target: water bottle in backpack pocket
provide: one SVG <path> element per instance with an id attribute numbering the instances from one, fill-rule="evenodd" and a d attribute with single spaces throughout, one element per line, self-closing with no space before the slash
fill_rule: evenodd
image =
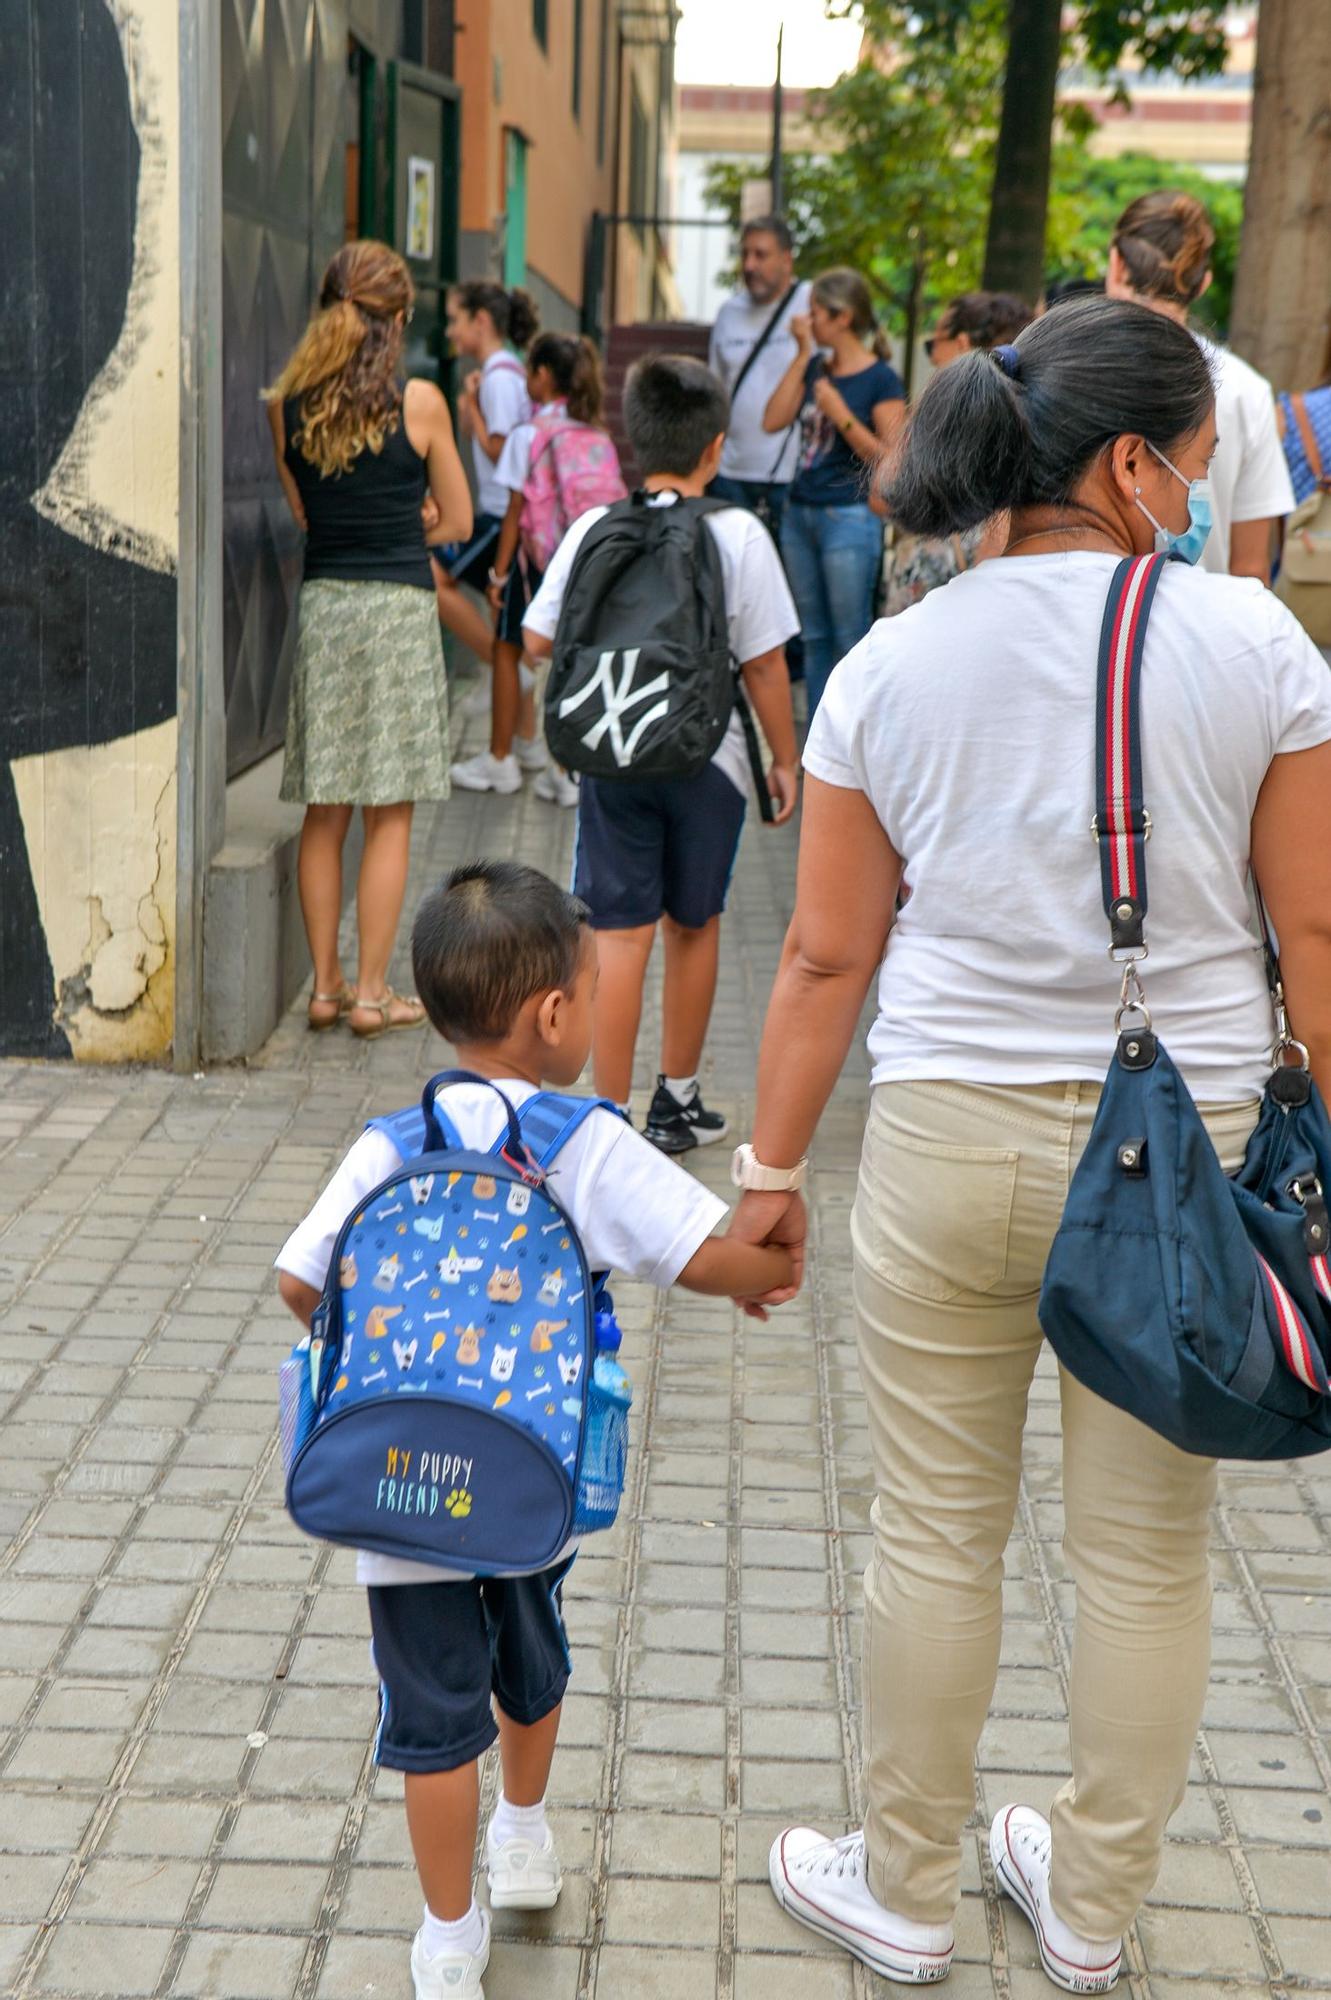
<path id="1" fill-rule="evenodd" d="M 540 1093 L 516 1112 L 501 1091 L 505 1126 L 490 1153 L 465 1148 L 434 1099 L 441 1085 L 486 1080 L 452 1070 L 430 1080 L 419 1108 L 371 1122 L 393 1140 L 403 1165 L 362 1201 L 339 1232 L 306 1352 L 301 1342 L 282 1371 L 283 1443 L 291 1436 L 286 1505 L 299 1526 L 321 1539 L 477 1574 L 540 1569 L 551 1564 L 572 1534 L 611 1525 L 622 1493 L 626 1429 L 619 1430 L 618 1459 L 606 1443 L 608 1418 L 627 1419 L 627 1401 L 594 1385 L 599 1318 L 614 1321 L 609 1294 L 589 1271 L 575 1227 L 546 1184 L 545 1169 L 600 1101 Z"/>

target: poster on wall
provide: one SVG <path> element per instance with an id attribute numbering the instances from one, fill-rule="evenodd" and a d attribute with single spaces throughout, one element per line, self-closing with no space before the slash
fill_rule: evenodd
<path id="1" fill-rule="evenodd" d="M 435 239 L 435 162 L 419 156 L 413 156 L 408 159 L 406 253 L 409 258 L 427 262 L 433 259 Z"/>

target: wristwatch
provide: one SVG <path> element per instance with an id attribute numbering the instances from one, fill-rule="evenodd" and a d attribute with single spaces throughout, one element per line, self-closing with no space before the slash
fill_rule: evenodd
<path id="1" fill-rule="evenodd" d="M 808 1163 L 807 1158 L 802 1159 L 791 1169 L 769 1167 L 758 1161 L 751 1144 L 745 1143 L 737 1148 L 732 1158 L 731 1175 L 733 1185 L 746 1190 L 795 1192 L 802 1187 L 806 1177 Z"/>

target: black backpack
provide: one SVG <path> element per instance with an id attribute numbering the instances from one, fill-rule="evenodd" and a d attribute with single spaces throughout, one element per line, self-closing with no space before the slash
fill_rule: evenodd
<path id="1" fill-rule="evenodd" d="M 736 707 L 741 713 L 765 818 L 771 809 L 756 736 L 730 650 L 721 558 L 705 518 L 731 503 L 681 496 L 671 505 L 649 505 L 650 495 L 639 492 L 609 508 L 585 535 L 571 569 L 556 632 L 545 699 L 545 734 L 551 756 L 565 768 L 602 780 L 680 779 L 702 773 L 720 745 Z"/>

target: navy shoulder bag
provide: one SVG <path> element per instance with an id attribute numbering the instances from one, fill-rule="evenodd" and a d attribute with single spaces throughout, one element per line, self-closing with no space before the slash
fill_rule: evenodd
<path id="1" fill-rule="evenodd" d="M 1079 1382 L 1190 1453 L 1255 1460 L 1298 1457 L 1331 1448 L 1331 1277 L 1326 1189 L 1331 1183 L 1331 1127 L 1304 1050 L 1290 1035 L 1271 936 L 1261 912 L 1276 1025 L 1273 1067 L 1242 1167 L 1232 1178 L 1224 1173 L 1187 1086 L 1153 1028 L 1138 967 L 1146 955 L 1147 847 L 1152 825 L 1142 794 L 1139 690 L 1149 616 L 1166 558 L 1128 558 L 1114 574 L 1101 636 L 1098 683 L 1096 834 L 1111 958 L 1125 967 L 1115 1024 L 1117 1043 L 1085 1153 L 1076 1170 L 1045 1273 L 1038 1316 L 1060 1361 Z"/>

